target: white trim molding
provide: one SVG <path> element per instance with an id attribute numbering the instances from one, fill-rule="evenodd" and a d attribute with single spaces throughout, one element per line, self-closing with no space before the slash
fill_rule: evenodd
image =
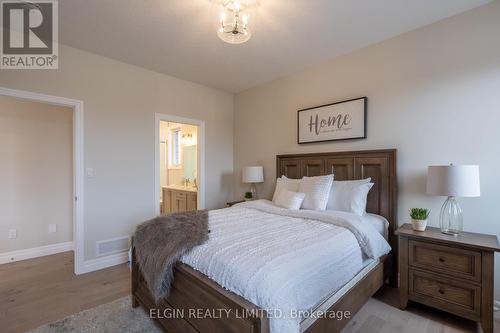
<path id="1" fill-rule="evenodd" d="M 123 251 L 118 253 L 85 261 L 83 263 L 81 266 L 78 274 L 82 274 L 91 272 L 103 269 L 128 262 L 129 257 L 128 256 L 128 251 Z"/>
<path id="2" fill-rule="evenodd" d="M 84 255 L 84 184 L 84 175 L 83 171 L 84 159 L 84 142 L 83 138 L 84 134 L 83 125 L 83 101 L 48 95 L 0 87 L 0 96 L 8 96 L 26 100 L 72 108 L 74 113 L 73 122 L 73 196 L 73 233 L 74 255 L 74 270 L 75 274 L 81 274 L 83 271 Z"/>
<path id="3" fill-rule="evenodd" d="M 43 246 L 13 251 L 10 252 L 0 253 L 0 264 L 4 264 L 29 259 L 50 255 L 63 252 L 71 251 L 75 248 L 73 242 L 66 242 L 62 243 L 59 243 Z"/>
<path id="4" fill-rule="evenodd" d="M 205 122 L 201 120 L 186 118 L 177 116 L 158 113 L 155 113 L 155 141 L 154 145 L 155 149 L 155 187 L 154 185 L 155 212 L 156 216 L 160 214 L 160 193 L 161 189 L 160 178 L 160 157 L 159 153 L 160 135 L 160 122 L 165 121 L 198 126 L 198 164 L 197 168 L 198 180 L 197 178 L 198 186 L 198 209 L 205 209 L 205 186 L 206 182 L 205 175 Z"/>

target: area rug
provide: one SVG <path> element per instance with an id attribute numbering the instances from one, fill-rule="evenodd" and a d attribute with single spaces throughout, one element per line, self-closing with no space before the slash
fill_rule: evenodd
<path id="1" fill-rule="evenodd" d="M 134 309 L 131 306 L 131 299 L 129 295 L 115 301 L 92 308 L 67 317 L 61 320 L 41 326 L 28 332 L 30 333 L 112 333 L 116 332 L 139 333 L 145 332 L 158 333 L 162 332 L 155 322 L 149 318 L 148 314 L 140 307 Z"/>

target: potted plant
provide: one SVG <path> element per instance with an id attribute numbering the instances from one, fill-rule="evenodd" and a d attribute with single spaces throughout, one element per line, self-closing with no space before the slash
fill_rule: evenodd
<path id="1" fill-rule="evenodd" d="M 245 193 L 244 197 L 245 201 L 249 201 L 253 199 L 253 197 L 252 192 L 245 192 Z"/>
<path id="2" fill-rule="evenodd" d="M 412 220 L 411 221 L 413 230 L 418 231 L 425 231 L 427 225 L 429 214 L 430 213 L 428 209 L 424 208 L 411 208 L 410 211 L 410 216 Z"/>

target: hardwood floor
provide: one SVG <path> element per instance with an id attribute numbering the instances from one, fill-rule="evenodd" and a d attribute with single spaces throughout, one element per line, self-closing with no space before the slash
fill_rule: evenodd
<path id="1" fill-rule="evenodd" d="M 0 265 L 0 333 L 16 333 L 25 331 L 95 306 L 113 301 L 130 293 L 130 273 L 126 264 L 78 276 L 73 275 L 73 252 L 59 254 L 8 264 Z M 397 290 L 389 287 L 384 287 L 371 299 L 363 307 L 356 315 L 345 329 L 343 333 L 433 333 L 476 332 L 476 323 L 421 305 L 410 303 L 406 312 L 397 309 L 398 299 Z M 495 332 L 500 332 L 500 323 L 495 322 Z"/>
<path id="2" fill-rule="evenodd" d="M 130 293 L 130 273 L 126 264 L 116 266 L 103 270 L 77 276 L 73 274 L 73 251 L 8 264 L 0 265 L 0 332 L 5 333 L 13 333 L 25 331 L 95 306 L 113 301 Z"/>

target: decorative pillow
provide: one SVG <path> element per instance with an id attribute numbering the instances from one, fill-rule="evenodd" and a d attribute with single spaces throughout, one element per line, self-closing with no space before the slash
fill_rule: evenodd
<path id="1" fill-rule="evenodd" d="M 325 210 L 326 208 L 333 180 L 333 175 L 328 175 L 324 176 L 308 177 L 303 177 L 300 181 L 298 192 L 305 193 L 305 197 L 302 206 L 303 209 L 318 210 Z"/>
<path id="2" fill-rule="evenodd" d="M 300 181 L 299 179 L 292 179 L 285 177 L 287 176 L 281 176 L 283 177 L 277 179 L 276 187 L 275 190 L 272 201 L 275 203 L 277 197 L 280 191 L 283 189 L 294 192 L 298 192 L 299 185 Z"/>
<path id="3" fill-rule="evenodd" d="M 327 207 L 328 210 L 334 210 L 351 212 L 361 216 L 366 215 L 367 196 L 374 183 L 370 183 L 371 177 L 366 179 L 349 181 L 333 181 L 333 183 L 329 197 Z"/>
<path id="4" fill-rule="evenodd" d="M 288 209 L 295 210 L 299 210 L 303 202 L 305 197 L 305 193 L 293 192 L 286 189 L 282 189 L 278 194 L 275 203 L 278 206 Z"/>

